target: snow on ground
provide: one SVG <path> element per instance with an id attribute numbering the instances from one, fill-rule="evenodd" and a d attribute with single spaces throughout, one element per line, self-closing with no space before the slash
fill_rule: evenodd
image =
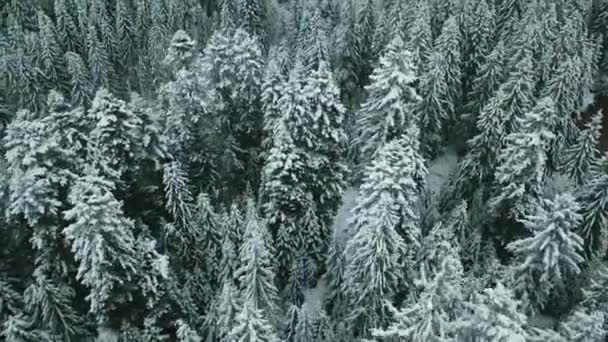
<path id="1" fill-rule="evenodd" d="M 356 199 L 358 191 L 355 187 L 351 187 L 346 190 L 343 195 L 341 208 L 339 208 L 333 224 L 333 229 L 339 242 L 340 241 L 346 241 L 341 235 L 346 229 L 351 216 L 351 210 L 355 207 L 356 203 Z"/>
<path id="2" fill-rule="evenodd" d="M 323 299 L 325 295 L 326 287 L 322 277 L 318 282 L 316 288 L 306 289 L 304 290 L 305 302 L 308 308 L 312 312 L 320 312 L 323 308 Z"/>
<path id="3" fill-rule="evenodd" d="M 427 178 L 427 185 L 433 194 L 437 195 L 441 188 L 444 184 L 449 178 L 450 174 L 454 171 L 458 164 L 458 157 L 456 151 L 452 149 L 448 149 L 445 153 L 439 156 L 430 162 L 429 171 Z"/>

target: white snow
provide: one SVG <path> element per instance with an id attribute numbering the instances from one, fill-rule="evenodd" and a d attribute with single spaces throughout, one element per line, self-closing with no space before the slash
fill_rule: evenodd
<path id="1" fill-rule="evenodd" d="M 351 187 L 346 190 L 343 195 L 342 200 L 342 204 L 338 211 L 333 224 L 333 230 L 338 241 L 345 241 L 346 239 L 342 238 L 341 234 L 345 231 L 348 225 L 351 215 L 351 210 L 355 207 L 356 203 L 356 199 L 358 191 L 355 187 Z"/>
<path id="2" fill-rule="evenodd" d="M 451 173 L 454 171 L 458 164 L 458 157 L 456 151 L 453 149 L 447 149 L 445 153 L 439 156 L 430 162 L 429 171 L 427 178 L 427 185 L 433 194 L 438 194 L 441 188 L 448 179 Z"/>
<path id="3" fill-rule="evenodd" d="M 317 284 L 316 288 L 306 289 L 304 290 L 305 302 L 307 306 L 311 312 L 320 312 L 323 308 L 323 298 L 325 297 L 326 287 L 323 277 L 321 277 Z"/>

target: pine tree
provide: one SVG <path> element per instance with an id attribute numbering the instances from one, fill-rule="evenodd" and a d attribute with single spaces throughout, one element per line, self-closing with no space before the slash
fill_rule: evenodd
<path id="1" fill-rule="evenodd" d="M 30 342 L 52 340 L 52 337 L 47 333 L 37 329 L 33 328 L 31 323 L 28 317 L 22 314 L 10 316 L 3 324 L 3 329 L 0 333 L 0 336 L 6 338 L 6 341 L 17 342 Z"/>
<path id="2" fill-rule="evenodd" d="M 466 132 L 477 133 L 475 123 L 481 111 L 495 94 L 499 88 L 504 79 L 504 44 L 500 41 L 488 54 L 483 56 L 483 63 L 477 66 L 475 75 L 470 84 L 470 92 L 468 92 L 466 97 L 468 101 L 464 108 L 465 112 L 462 116 L 464 123 Z"/>
<path id="3" fill-rule="evenodd" d="M 189 189 L 189 185 L 187 177 L 179 162 L 174 161 L 165 165 L 163 176 L 163 181 L 166 199 L 166 208 L 172 216 L 175 221 L 171 224 L 167 225 L 165 234 L 167 234 L 175 244 L 176 252 L 181 256 L 192 255 L 192 251 L 188 249 L 195 238 L 192 220 L 193 215 L 192 211 L 193 201 L 192 195 Z"/>
<path id="4" fill-rule="evenodd" d="M 579 201 L 582 207 L 581 214 L 583 219 L 580 229 L 580 235 L 585 239 L 585 251 L 590 255 L 605 255 L 608 248 L 606 241 L 608 234 L 608 218 L 606 214 L 608 210 L 608 174 L 598 172 L 581 190 Z"/>
<path id="5" fill-rule="evenodd" d="M 449 90 L 447 82 L 448 62 L 441 53 L 433 53 L 429 59 L 429 63 L 426 69 L 427 72 L 421 81 L 421 88 L 422 100 L 418 105 L 416 110 L 421 130 L 421 141 L 422 149 L 427 157 L 431 158 L 435 156 L 438 152 L 444 139 L 444 128 L 454 111 L 453 103 L 449 97 Z"/>
<path id="6" fill-rule="evenodd" d="M 267 65 L 263 83 L 262 86 L 261 98 L 264 124 L 263 122 L 263 128 L 264 134 L 262 142 L 262 150 L 267 153 L 270 149 L 272 145 L 272 136 L 275 128 L 276 122 L 280 117 L 281 113 L 279 105 L 279 101 L 282 95 L 282 87 L 285 81 L 280 68 L 279 62 L 278 51 L 274 49 L 270 52 L 269 61 Z"/>
<path id="7" fill-rule="evenodd" d="M 605 312 L 597 311 L 587 313 L 580 311 L 575 311 L 568 319 L 565 323 L 562 323 L 561 328 L 568 341 L 579 342 L 585 342 L 600 341 L 606 337 L 606 331 L 603 326 L 605 318 Z"/>
<path id="8" fill-rule="evenodd" d="M 608 305 L 608 281 L 608 268 L 604 265 L 598 265 L 591 275 L 589 280 L 589 284 L 582 289 L 583 298 L 582 306 L 594 310 L 600 310 L 605 309 Z"/>
<path id="9" fill-rule="evenodd" d="M 232 341 L 253 342 L 275 342 L 279 341 L 275 334 L 271 325 L 264 317 L 261 309 L 256 308 L 255 305 L 249 302 L 245 302 L 242 309 L 237 316 L 234 328 L 233 328 L 228 337 L 228 340 Z"/>
<path id="10" fill-rule="evenodd" d="M 32 319 L 40 329 L 64 341 L 70 341 L 77 340 L 85 335 L 84 323 L 78 313 L 73 307 L 74 290 L 66 284 L 56 284 L 42 275 L 35 275 L 35 281 L 25 290 L 24 297 L 26 308 Z"/>
<path id="11" fill-rule="evenodd" d="M 352 235 L 348 242 L 344 254 L 347 259 L 343 287 L 350 301 L 351 313 L 349 319 L 357 331 L 364 334 L 368 329 L 381 326 L 387 322 L 388 314 L 384 307 L 384 301 L 392 298 L 411 275 L 409 270 L 412 266 L 413 256 L 419 244 L 419 236 L 418 217 L 414 207 L 418 197 L 417 185 L 415 179 L 416 171 L 416 158 L 420 158 L 412 144 L 405 139 L 389 142 L 379 153 L 376 159 L 368 169 L 358 197 L 358 202 L 353 212 L 354 218 L 351 224 Z"/>
<path id="12" fill-rule="evenodd" d="M 356 59 L 356 73 L 360 88 L 368 84 L 370 76 L 372 72 L 372 66 L 376 56 L 373 55 L 373 37 L 377 23 L 377 19 L 375 15 L 375 5 L 373 0 L 366 0 L 363 6 L 357 14 L 357 21 L 354 28 L 355 36 L 354 48 Z"/>
<path id="13" fill-rule="evenodd" d="M 527 212 L 529 208 L 535 206 L 537 200 L 541 194 L 542 187 L 546 171 L 547 151 L 554 136 L 550 131 L 551 123 L 555 121 L 555 110 L 551 98 L 540 99 L 534 109 L 526 114 L 523 119 L 517 119 L 522 130 L 509 134 L 505 139 L 505 146 L 501 151 L 495 175 L 497 191 L 489 203 L 491 209 L 500 214 L 505 210 L 515 217 Z"/>
<path id="14" fill-rule="evenodd" d="M 453 322 L 459 317 L 463 300 L 460 283 L 462 279 L 462 266 L 458 259 L 445 258 L 442 263 L 440 270 L 436 273 L 432 280 L 424 282 L 424 289 L 418 298 L 414 301 L 408 302 L 401 310 L 391 309 L 394 316 L 392 323 L 385 329 L 375 329 L 372 333 L 375 337 L 388 338 L 405 338 L 412 341 L 446 341 L 453 335 Z"/>
<path id="15" fill-rule="evenodd" d="M 267 319 L 273 320 L 277 312 L 277 290 L 274 284 L 274 269 L 272 263 L 272 256 L 267 246 L 266 229 L 264 222 L 259 219 L 253 200 L 249 199 L 247 205 L 247 212 L 245 222 L 245 231 L 242 244 L 239 251 L 239 257 L 241 264 L 237 272 L 241 287 L 240 291 L 243 310 L 240 315 L 262 315 Z M 243 319 L 250 319 L 245 317 L 236 320 L 241 324 Z"/>
<path id="16" fill-rule="evenodd" d="M 70 51 L 76 53 L 82 52 L 82 43 L 83 39 L 82 34 L 79 30 L 71 13 L 73 3 L 69 0 L 55 0 L 54 3 L 55 25 L 57 36 L 62 45 L 64 51 Z"/>
<path id="17" fill-rule="evenodd" d="M 86 68 L 82 59 L 79 55 L 73 52 L 67 52 L 64 57 L 67 67 L 67 71 L 70 77 L 70 82 L 71 89 L 70 93 L 71 103 L 76 106 L 87 106 L 91 101 L 93 89 L 93 85 L 91 82 L 87 68 Z"/>
<path id="18" fill-rule="evenodd" d="M 410 53 L 404 49 L 402 40 L 398 36 L 390 44 L 385 55 L 380 59 L 380 63 L 370 78 L 372 82 L 366 89 L 368 94 L 366 100 L 357 114 L 357 137 L 354 143 L 360 151 L 359 162 L 363 168 L 373 159 L 379 149 L 386 143 L 398 137 L 405 132 L 406 128 L 414 124 L 416 120 L 413 116 L 414 109 L 421 100 L 414 86 L 417 79 Z"/>
<path id="19" fill-rule="evenodd" d="M 94 89 L 105 87 L 111 89 L 110 80 L 113 74 L 112 67 L 110 63 L 110 57 L 106 48 L 100 38 L 94 23 L 90 22 L 88 26 L 86 43 L 87 45 L 88 66 L 90 71 L 92 84 Z"/>
<path id="20" fill-rule="evenodd" d="M 124 101 L 116 99 L 107 89 L 101 89 L 96 94 L 90 109 L 87 114 L 95 125 L 91 133 L 91 147 L 94 158 L 100 158 L 107 162 L 107 166 L 120 174 L 135 169 L 135 154 L 141 141 L 141 139 L 138 133 L 142 123 L 141 119 L 127 107 Z"/>
<path id="21" fill-rule="evenodd" d="M 200 193 L 197 198 L 195 209 L 192 219 L 193 228 L 199 237 L 200 241 L 196 244 L 198 249 L 202 249 L 200 258 L 203 262 L 202 276 L 205 280 L 205 291 L 207 296 L 210 297 L 215 293 L 220 289 L 221 282 L 219 277 L 220 271 L 221 247 L 221 235 L 220 231 L 221 227 L 218 215 L 215 212 L 211 204 L 210 198 L 204 193 Z M 211 301 L 209 297 L 207 302 Z"/>
<path id="22" fill-rule="evenodd" d="M 228 282 L 224 282 L 219 298 L 219 303 L 217 309 L 218 318 L 216 323 L 217 325 L 217 337 L 226 339 L 235 326 L 236 322 L 236 317 L 240 310 L 240 306 L 238 300 L 238 294 L 233 285 Z"/>
<path id="23" fill-rule="evenodd" d="M 112 50 L 114 54 L 112 58 L 118 79 L 118 88 L 124 89 L 118 95 L 123 98 L 127 95 L 125 90 L 129 90 L 128 87 L 133 79 L 134 74 L 129 66 L 133 64 L 136 53 L 134 49 L 134 24 L 132 20 L 127 1 L 123 0 L 117 0 L 114 12 L 113 43 Z"/>
<path id="24" fill-rule="evenodd" d="M 358 221 L 363 221 L 368 224 L 363 225 L 357 230 L 355 235 L 349 239 L 346 251 L 351 256 L 345 271 L 343 290 L 346 290 L 349 298 L 351 311 L 348 318 L 353 328 L 361 335 L 365 336 L 369 329 L 380 327 L 387 323 L 388 315 L 384 307 L 384 301 L 391 300 L 398 288 L 399 284 L 403 284 L 404 276 L 399 266 L 399 261 L 405 259 L 405 244 L 394 228 L 398 221 L 395 208 L 385 200 L 368 209 L 367 217 L 359 216 Z"/>
<path id="25" fill-rule="evenodd" d="M 352 0 L 347 0 L 342 3 L 340 11 L 340 22 L 336 30 L 334 48 L 336 52 L 335 70 L 336 80 L 340 88 L 343 102 L 350 107 L 354 99 L 355 94 L 359 88 L 357 65 L 358 58 L 356 48 L 356 44 L 357 38 L 355 29 L 356 21 L 356 15 L 355 6 Z"/>
<path id="26" fill-rule="evenodd" d="M 340 94 L 328 65 L 325 61 L 320 61 L 317 70 L 312 72 L 303 90 L 309 107 L 306 113 L 310 118 L 303 124 L 312 125 L 311 134 L 312 140 L 308 142 L 308 151 L 311 156 L 313 166 L 307 173 L 314 176 L 315 181 L 308 185 L 316 206 L 316 210 L 323 228 L 329 226 L 335 215 L 341 202 L 342 193 L 346 187 L 348 169 L 345 163 L 347 137 L 345 131 L 345 110 L 340 101 Z M 323 231 L 322 239 L 326 240 L 328 233 Z"/>
<path id="27" fill-rule="evenodd" d="M 448 108 L 449 119 L 453 124 L 457 120 L 456 116 L 460 109 L 463 95 L 462 80 L 462 74 L 461 65 L 463 61 L 461 53 L 463 40 L 457 17 L 452 15 L 444 24 L 441 33 L 437 38 L 434 44 L 433 51 L 440 53 L 444 60 L 445 76 L 445 82 L 447 86 L 447 101 L 452 105 Z"/>
<path id="28" fill-rule="evenodd" d="M 562 164 L 561 168 L 580 185 L 584 184 L 590 177 L 590 170 L 593 165 L 597 164 L 601 153 L 599 149 L 599 140 L 601 135 L 603 115 L 601 111 L 592 117 L 585 130 L 580 133 L 574 144 L 564 151 L 562 158 Z"/>
<path id="29" fill-rule="evenodd" d="M 458 341 L 467 341 L 477 338 L 486 341 L 512 341 L 521 342 L 528 341 L 528 334 L 525 329 L 527 321 L 526 317 L 520 310 L 520 302 L 515 299 L 511 290 L 504 287 L 501 283 L 497 283 L 496 287 L 485 289 L 472 303 L 468 303 L 469 312 L 460 319 L 457 324 L 458 336 Z"/>
<path id="30" fill-rule="evenodd" d="M 570 194 L 557 195 L 553 200 L 545 199 L 533 214 L 526 215 L 522 222 L 533 234 L 533 236 L 510 243 L 507 248 L 518 256 L 514 272 L 518 280 L 517 290 L 522 294 L 525 305 L 543 306 L 547 297 L 554 288 L 563 287 L 564 277 L 569 274 L 577 274 L 581 272 L 579 265 L 584 259 L 581 255 L 583 248 L 583 239 L 574 232 L 583 219 L 579 212 L 580 206 Z"/>
<path id="31" fill-rule="evenodd" d="M 432 45 L 432 35 L 430 23 L 430 14 L 427 1 L 419 1 L 416 10 L 416 16 L 415 20 L 409 28 L 407 36 L 408 38 L 405 45 L 406 49 L 412 53 L 413 61 L 419 76 L 420 74 L 421 76 L 426 69 Z"/>
<path id="32" fill-rule="evenodd" d="M 275 238 L 276 249 L 279 268 L 279 277 L 285 279 L 292 262 L 294 254 L 298 250 L 299 238 L 297 234 L 295 223 L 306 197 L 306 191 L 302 183 L 305 166 L 307 162 L 306 155 L 296 148 L 294 142 L 283 121 L 280 120 L 275 130 L 273 138 L 273 146 L 270 151 L 263 173 L 264 184 L 263 193 L 265 198 L 263 210 L 270 229 Z"/>
<path id="33" fill-rule="evenodd" d="M 479 1 L 469 0 L 464 3 L 462 18 L 463 34 L 463 94 L 467 101 L 474 101 L 478 99 L 468 97 L 472 89 L 473 80 L 482 73 L 480 69 L 483 65 L 487 63 L 486 58 L 492 51 L 494 23 L 494 15 L 493 8 L 485 1 Z M 491 87 L 486 91 L 494 91 L 495 87 Z"/>
<path id="34" fill-rule="evenodd" d="M 94 314 L 100 324 L 109 318 L 109 311 L 112 307 L 111 303 L 117 299 L 112 297 L 112 292 L 117 288 L 132 280 L 136 273 L 138 263 L 133 232 L 134 226 L 133 221 L 124 217 L 120 203 L 112 194 L 113 184 L 89 171 L 87 175 L 81 178 L 70 191 L 69 198 L 72 207 L 64 212 L 65 219 L 71 222 L 63 231 L 71 246 L 75 258 L 79 263 L 76 279 L 89 288 L 90 292 L 87 298 L 90 302 L 90 312 Z"/>
<path id="35" fill-rule="evenodd" d="M 268 7 L 266 0 L 246 0 L 241 3 L 242 27 L 251 35 L 257 37 L 260 41 L 265 50 L 269 44 L 268 29 L 269 31 L 268 22 Z"/>
<path id="36" fill-rule="evenodd" d="M 39 28 L 38 39 L 39 43 L 38 52 L 38 61 L 40 64 L 40 68 L 51 88 L 52 87 L 61 87 L 64 80 L 64 77 L 62 68 L 62 50 L 55 34 L 55 28 L 53 23 L 49 17 L 41 11 L 38 14 L 38 24 Z"/>

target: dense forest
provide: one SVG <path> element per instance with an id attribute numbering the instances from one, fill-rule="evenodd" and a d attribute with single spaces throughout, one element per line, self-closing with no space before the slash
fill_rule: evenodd
<path id="1" fill-rule="evenodd" d="M 605 136 L 608 130 L 601 108 L 608 103 L 608 0 L 2 0 L 0 12 L 0 340 L 10 342 L 66 341 L 125 342 L 179 341 L 184 342 L 605 342 L 608 329 L 608 156 Z"/>

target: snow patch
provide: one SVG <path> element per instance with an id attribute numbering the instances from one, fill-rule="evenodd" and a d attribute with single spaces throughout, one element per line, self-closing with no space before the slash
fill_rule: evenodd
<path id="1" fill-rule="evenodd" d="M 433 194 L 438 194 L 441 188 L 449 178 L 452 172 L 457 168 L 459 159 L 457 153 L 454 149 L 448 149 L 445 153 L 439 156 L 430 162 L 429 171 L 427 178 L 427 186 Z"/>
<path id="2" fill-rule="evenodd" d="M 315 288 L 306 289 L 302 292 L 304 292 L 305 300 L 305 304 L 310 311 L 314 313 L 319 312 L 323 309 L 323 298 L 325 297 L 326 287 L 325 281 L 321 278 L 318 282 Z"/>
<path id="3" fill-rule="evenodd" d="M 351 187 L 346 190 L 343 195 L 342 200 L 342 204 L 338 211 L 336 216 L 334 220 L 333 227 L 334 235 L 340 242 L 345 240 L 341 238 L 343 232 L 347 229 L 348 223 L 351 217 L 352 213 L 351 213 L 356 204 L 356 199 L 358 191 L 355 187 Z"/>

